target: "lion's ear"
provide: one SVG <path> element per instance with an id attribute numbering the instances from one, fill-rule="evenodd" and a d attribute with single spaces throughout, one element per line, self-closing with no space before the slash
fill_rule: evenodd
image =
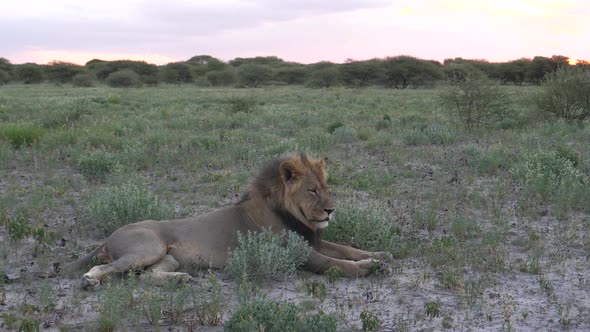
<path id="1" fill-rule="evenodd" d="M 299 165 L 292 160 L 287 160 L 283 162 L 282 162 L 279 168 L 279 170 L 281 177 L 285 183 L 294 181 L 302 175 L 303 175 L 303 173 Z"/>

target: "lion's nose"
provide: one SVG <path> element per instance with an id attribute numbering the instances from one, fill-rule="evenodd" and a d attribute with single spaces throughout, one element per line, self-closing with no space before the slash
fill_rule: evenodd
<path id="1" fill-rule="evenodd" d="M 326 211 L 329 216 L 334 210 L 335 209 L 333 209 L 324 209 L 325 213 Z"/>

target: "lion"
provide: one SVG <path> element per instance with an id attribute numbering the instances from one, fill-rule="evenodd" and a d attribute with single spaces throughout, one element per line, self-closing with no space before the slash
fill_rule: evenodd
<path id="1" fill-rule="evenodd" d="M 107 264 L 93 266 L 82 278 L 82 287 L 93 288 L 100 284 L 100 280 L 116 272 L 122 272 L 143 267 L 145 275 L 158 280 L 180 279 L 190 280 L 190 274 L 176 271 L 179 266 L 224 269 L 232 250 L 238 246 L 238 232 L 259 231 L 266 227 L 278 235 L 285 230 L 295 231 L 309 243 L 311 250 L 304 267 L 308 270 L 320 274 L 332 267 L 338 267 L 346 277 L 360 277 L 369 275 L 376 262 L 392 259 L 389 252 L 371 252 L 319 239 L 322 231 L 328 226 L 334 214 L 335 205 L 327 187 L 326 161 L 309 158 L 303 153 L 275 159 L 267 164 L 250 183 L 239 201 L 235 205 L 214 210 L 199 216 L 182 219 L 158 221 L 146 220 L 126 225 L 116 230 L 92 252 L 66 266 L 64 272 L 78 270 L 87 265 L 95 258 Z"/>

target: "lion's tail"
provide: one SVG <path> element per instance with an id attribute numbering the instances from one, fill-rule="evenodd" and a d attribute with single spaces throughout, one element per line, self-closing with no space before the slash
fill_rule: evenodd
<path id="1" fill-rule="evenodd" d="M 102 250 L 105 245 L 104 242 L 91 252 L 75 261 L 65 265 L 62 269 L 61 268 L 60 274 L 64 275 L 65 274 L 70 274 L 79 270 L 84 267 L 88 265 L 95 256 Z"/>

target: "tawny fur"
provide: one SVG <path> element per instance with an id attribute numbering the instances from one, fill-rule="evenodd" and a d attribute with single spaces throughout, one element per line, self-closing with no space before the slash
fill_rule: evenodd
<path id="1" fill-rule="evenodd" d="M 83 275 L 83 287 L 96 287 L 103 278 L 115 272 L 122 272 L 136 268 L 146 268 L 145 276 L 161 280 L 172 278 L 188 280 L 188 274 L 174 271 L 181 266 L 188 267 L 221 268 L 225 266 L 231 252 L 237 245 L 237 232 L 258 231 L 265 227 L 277 234 L 284 230 L 294 230 L 308 241 L 312 249 L 305 266 L 310 271 L 322 273 L 333 266 L 339 267 L 345 276 L 365 276 L 369 273 L 376 260 L 391 259 L 391 254 L 384 252 L 370 252 L 321 240 L 321 229 L 328 226 L 334 210 L 334 203 L 329 194 L 325 169 L 325 160 L 310 159 L 304 153 L 270 161 L 251 182 L 241 200 L 235 205 L 215 210 L 199 216 L 182 219 L 160 221 L 148 220 L 127 225 L 115 231 L 94 251 L 65 267 L 63 271 L 72 272 L 88 265 L 95 256 L 108 264 L 95 266 Z"/>

